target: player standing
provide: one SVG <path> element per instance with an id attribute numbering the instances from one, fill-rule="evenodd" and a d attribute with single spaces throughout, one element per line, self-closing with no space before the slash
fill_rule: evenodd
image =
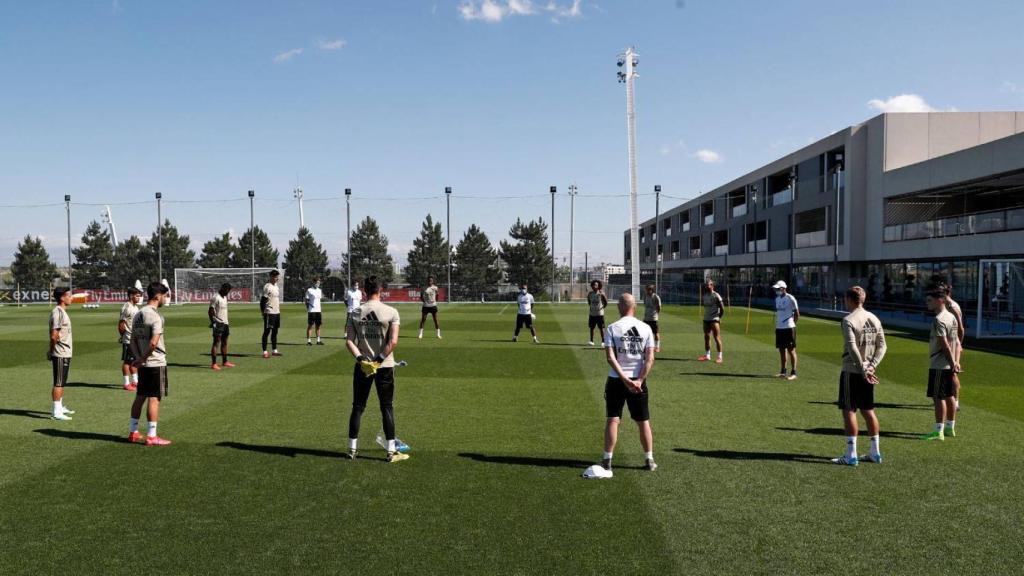
<path id="1" fill-rule="evenodd" d="M 124 381 L 123 388 L 128 391 L 135 391 L 138 383 L 138 370 L 132 365 L 134 360 L 130 353 L 131 333 L 131 327 L 134 316 L 138 311 L 138 306 L 141 302 L 142 296 L 141 290 L 130 286 L 127 290 L 128 299 L 122 307 L 119 318 L 118 329 L 122 346 L 122 373 Z"/>
<path id="2" fill-rule="evenodd" d="M 350 316 L 358 309 L 362 300 L 362 293 L 359 287 L 359 283 L 355 282 L 346 292 L 345 299 L 347 310 L 347 314 Z"/>
<path id="3" fill-rule="evenodd" d="M 437 300 L 438 289 L 435 284 L 433 277 L 428 277 L 427 282 L 427 287 L 421 290 L 420 297 L 422 304 L 418 338 L 422 340 L 423 334 L 423 328 L 428 314 L 432 316 L 436 331 L 437 338 L 441 340 L 441 332 L 439 326 L 437 314 L 438 313 Z"/>
<path id="4" fill-rule="evenodd" d="M 590 282 L 591 291 L 587 296 L 589 307 L 589 316 L 588 320 L 589 332 L 589 337 L 588 346 L 594 346 L 594 329 L 598 327 L 600 331 L 599 338 L 602 348 L 606 345 L 604 344 L 605 332 L 605 320 L 604 316 L 608 301 L 606 296 L 603 292 L 603 282 L 600 280 L 594 280 Z"/>
<path id="5" fill-rule="evenodd" d="M 269 358 L 267 347 L 269 335 L 271 340 L 273 356 L 282 356 L 277 348 L 277 338 L 280 325 L 280 292 L 277 284 L 280 273 L 276 270 L 271 270 L 268 281 L 263 287 L 260 309 L 264 322 L 264 329 L 262 335 L 262 352 L 263 358 Z"/>
<path id="6" fill-rule="evenodd" d="M 655 288 L 654 284 L 647 284 L 645 288 L 644 303 L 644 321 L 653 331 L 655 341 L 654 348 L 655 352 L 661 353 L 661 340 L 659 326 L 659 316 L 661 309 L 661 299 L 659 295 L 655 293 Z"/>
<path id="7" fill-rule="evenodd" d="M 528 291 L 528 286 L 525 282 L 520 285 L 520 290 L 517 297 L 518 311 L 516 319 L 516 325 L 512 341 L 516 342 L 521 329 L 524 327 L 528 327 L 533 338 L 533 342 L 539 344 L 539 340 L 533 324 L 533 319 L 532 306 L 534 302 L 534 298 Z"/>
<path id="8" fill-rule="evenodd" d="M 959 304 L 952 299 L 952 286 L 949 284 L 944 284 L 944 288 L 946 297 L 946 307 L 949 312 L 953 314 L 957 321 L 958 329 L 958 345 L 956 351 L 956 360 L 959 365 L 962 355 L 966 327 L 964 322 L 961 308 Z M 959 374 L 962 369 L 962 367 L 953 373 L 954 395 L 956 410 L 958 413 L 960 409 L 960 381 Z"/>
<path id="9" fill-rule="evenodd" d="M 953 376 L 960 368 L 957 358 L 958 338 L 958 327 L 956 319 L 946 308 L 944 286 L 929 286 L 926 297 L 926 305 L 929 311 L 935 314 L 931 329 L 929 342 L 930 364 L 927 396 L 933 399 L 935 410 L 935 430 L 921 438 L 925 440 L 943 440 L 945 436 L 955 437 L 955 406 Z"/>
<path id="10" fill-rule="evenodd" d="M 157 436 L 160 402 L 168 393 L 166 347 L 164 341 L 164 319 L 157 310 L 169 302 L 169 289 L 164 283 L 153 281 L 147 288 L 148 301 L 134 317 L 132 331 L 132 353 L 140 375 L 138 388 L 131 409 L 128 441 L 135 444 L 140 440 L 139 423 L 143 406 L 146 405 L 147 411 L 148 432 L 145 441 L 145 446 L 166 446 L 172 442 Z"/>
<path id="11" fill-rule="evenodd" d="M 645 461 L 644 469 L 654 472 L 657 468 L 653 455 L 653 438 L 650 424 L 649 399 L 647 380 L 654 363 L 654 340 L 651 328 L 635 318 L 636 301 L 631 294 L 625 293 L 619 296 L 618 308 L 622 318 L 608 326 L 605 338 L 606 359 L 610 369 L 605 385 L 606 419 L 604 439 L 604 451 L 601 464 L 605 469 L 610 470 L 614 450 L 617 442 L 618 428 L 624 405 L 628 405 L 631 418 L 637 423 Z"/>
<path id="12" fill-rule="evenodd" d="M 720 321 L 725 312 L 723 299 L 714 289 L 715 283 L 710 278 L 706 280 L 703 301 L 704 310 L 703 319 L 703 328 L 705 347 L 705 353 L 697 359 L 701 361 L 711 361 L 711 347 L 710 343 L 712 335 L 716 344 L 718 353 L 715 362 L 719 364 L 723 363 L 722 343 Z"/>
<path id="13" fill-rule="evenodd" d="M 304 301 L 307 308 L 307 346 L 312 346 L 310 335 L 311 329 L 315 326 L 317 340 L 316 345 L 323 345 L 321 337 L 322 315 L 321 303 L 322 299 L 322 291 L 320 287 L 320 280 L 319 276 L 314 276 L 312 286 L 308 288 L 304 296 Z"/>
<path id="14" fill-rule="evenodd" d="M 210 354 L 211 358 L 211 368 L 216 371 L 222 369 L 217 363 L 217 349 L 219 344 L 223 367 L 230 368 L 236 365 L 228 361 L 228 341 L 230 333 L 228 314 L 228 296 L 232 287 L 230 283 L 223 283 L 216 294 L 212 298 L 208 310 L 208 315 L 212 332 L 212 341 Z"/>
<path id="15" fill-rule="evenodd" d="M 861 460 L 881 464 L 882 458 L 879 445 L 880 425 L 874 410 L 874 390 L 879 381 L 874 372 L 886 353 L 886 344 L 882 325 L 877 317 L 862 307 L 866 297 L 865 291 L 859 286 L 854 286 L 845 292 L 845 304 L 849 314 L 842 319 L 841 326 L 844 338 L 844 349 L 839 384 L 838 405 L 841 410 L 846 434 L 846 453 L 842 457 L 831 459 L 833 463 L 854 466 Z M 858 410 L 864 418 L 871 443 L 869 453 L 858 458 L 857 449 L 858 424 L 856 414 Z"/>
<path id="16" fill-rule="evenodd" d="M 67 383 L 71 364 L 73 343 L 71 322 L 67 309 L 72 300 L 71 291 L 65 288 L 55 288 L 52 293 L 57 304 L 51 312 L 48 323 L 49 329 L 49 346 L 47 357 L 52 366 L 52 409 L 51 418 L 57 420 L 70 420 L 74 411 L 63 406 L 63 388 Z"/>
<path id="17" fill-rule="evenodd" d="M 800 316 L 797 300 L 787 290 L 787 285 L 785 281 L 779 280 L 772 286 L 776 294 L 775 304 L 776 314 L 776 322 L 775 339 L 780 358 L 780 371 L 777 377 L 795 381 L 797 376 L 796 326 Z M 787 378 L 786 372 L 786 363 L 788 353 L 791 371 Z"/>
<path id="18" fill-rule="evenodd" d="M 380 287 L 375 276 L 370 276 L 363 284 L 367 292 L 368 301 L 360 306 L 347 322 L 346 335 L 346 347 L 357 361 L 353 371 L 353 403 L 349 423 L 349 459 L 355 459 L 358 454 L 358 438 L 362 416 L 372 387 L 376 386 L 383 422 L 384 433 L 387 440 L 387 462 L 391 463 L 409 459 L 408 455 L 397 451 L 393 403 L 395 387 L 394 372 L 395 363 L 393 353 L 399 338 L 400 317 L 396 309 L 380 302 Z"/>

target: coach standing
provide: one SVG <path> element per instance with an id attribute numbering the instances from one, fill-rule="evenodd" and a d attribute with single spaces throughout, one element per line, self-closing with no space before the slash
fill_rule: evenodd
<path id="1" fill-rule="evenodd" d="M 72 294 L 67 288 L 57 288 L 52 292 L 57 305 L 52 311 L 49 318 L 49 348 L 47 356 L 52 365 L 52 398 L 53 404 L 51 417 L 56 420 L 71 420 L 71 415 L 75 412 L 63 406 L 63 388 L 67 382 L 72 358 L 72 330 L 70 317 L 67 313 L 67 309 L 71 302 Z"/>
<path id="2" fill-rule="evenodd" d="M 268 282 L 263 286 L 260 308 L 264 321 L 264 329 L 262 335 L 262 355 L 264 359 L 270 357 L 267 350 L 268 336 L 270 336 L 273 353 L 273 356 L 282 356 L 277 348 L 277 338 L 280 325 L 280 292 L 277 284 L 280 273 L 276 270 L 272 270 L 269 274 Z"/>
<path id="3" fill-rule="evenodd" d="M 773 286 L 776 294 L 775 304 L 776 314 L 776 344 L 780 357 L 780 371 L 778 377 L 794 381 L 797 377 L 796 324 L 800 315 L 797 300 L 787 292 L 787 283 L 779 279 Z M 787 378 L 786 372 L 786 365 L 787 353 L 789 357 L 791 372 Z"/>

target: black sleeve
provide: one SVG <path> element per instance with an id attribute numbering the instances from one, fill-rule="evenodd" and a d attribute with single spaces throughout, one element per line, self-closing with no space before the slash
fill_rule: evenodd
<path id="1" fill-rule="evenodd" d="M 265 296 L 261 298 L 260 303 L 260 309 L 261 313 L 265 313 L 266 308 L 268 300 L 269 299 Z"/>

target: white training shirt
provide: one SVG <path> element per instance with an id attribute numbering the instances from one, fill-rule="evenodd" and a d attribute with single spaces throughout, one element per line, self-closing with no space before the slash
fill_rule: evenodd
<path id="1" fill-rule="evenodd" d="M 362 298 L 362 293 L 358 288 L 353 290 L 347 290 L 345 299 L 347 306 L 347 310 L 350 314 L 356 311 L 356 309 L 360 306 Z"/>
<path id="2" fill-rule="evenodd" d="M 311 287 L 307 289 L 304 299 L 307 307 L 307 312 L 312 313 L 316 313 L 321 312 L 322 289 L 315 287 Z"/>
<path id="3" fill-rule="evenodd" d="M 641 374 L 644 364 L 645 351 L 655 346 L 652 329 L 645 323 L 632 316 L 625 316 L 608 326 L 604 342 L 605 346 L 613 348 L 616 354 L 616 358 L 624 373 L 632 378 L 636 378 Z M 617 378 L 619 374 L 613 369 L 609 369 L 609 376 Z"/>
<path id="4" fill-rule="evenodd" d="M 776 317 L 776 329 L 784 329 L 795 328 L 796 324 L 794 317 L 798 310 L 797 299 L 787 292 L 786 294 L 779 296 L 775 299 Z"/>
<path id="5" fill-rule="evenodd" d="M 532 294 L 528 293 L 520 293 L 517 300 L 518 302 L 518 313 L 524 315 L 532 314 L 532 307 L 534 300 Z"/>

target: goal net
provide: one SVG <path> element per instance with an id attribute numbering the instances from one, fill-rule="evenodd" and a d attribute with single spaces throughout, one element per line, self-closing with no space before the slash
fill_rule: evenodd
<path id="1" fill-rule="evenodd" d="M 1010 259 L 1006 260 L 981 260 L 979 264 L 977 313 L 975 330 L 977 338 L 1024 338 L 1024 259 Z"/>
<path id="2" fill-rule="evenodd" d="M 175 304 L 208 303 L 223 283 L 230 283 L 232 288 L 227 299 L 232 302 L 258 302 L 262 286 L 267 282 L 268 274 L 276 268 L 189 268 L 185 269 L 175 268 L 174 273 L 174 282 L 172 300 Z M 284 294 L 284 272 L 278 278 L 278 284 L 281 294 Z"/>

